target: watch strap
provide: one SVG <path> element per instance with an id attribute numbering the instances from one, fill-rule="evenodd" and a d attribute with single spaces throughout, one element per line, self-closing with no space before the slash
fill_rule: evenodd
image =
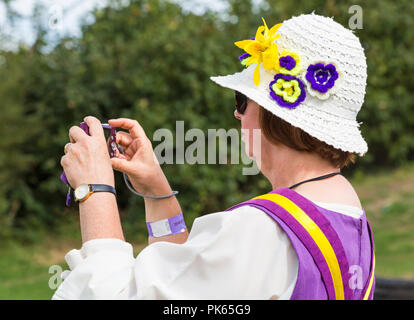
<path id="1" fill-rule="evenodd" d="M 109 185 L 103 184 L 89 184 L 90 188 L 90 192 L 92 193 L 99 192 L 110 192 L 114 194 L 116 197 L 116 192 L 115 188 Z"/>
<path id="2" fill-rule="evenodd" d="M 149 234 L 149 236 L 154 237 L 158 237 L 175 234 L 184 232 L 186 228 L 184 218 L 182 213 L 178 214 L 178 215 L 165 219 L 153 222 L 146 222 Z"/>

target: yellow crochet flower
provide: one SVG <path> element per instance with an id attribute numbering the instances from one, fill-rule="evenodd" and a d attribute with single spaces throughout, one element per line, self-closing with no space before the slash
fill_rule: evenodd
<path id="1" fill-rule="evenodd" d="M 299 74 L 302 71 L 301 64 L 300 56 L 296 53 L 291 51 L 286 50 L 285 49 L 279 57 L 280 73 L 287 75 L 295 76 Z"/>
<path id="2" fill-rule="evenodd" d="M 273 70 L 278 72 L 280 68 L 279 61 L 279 50 L 274 40 L 281 36 L 275 32 L 281 27 L 282 23 L 276 25 L 269 29 L 266 24 L 265 20 L 262 18 L 264 25 L 259 27 L 257 30 L 256 35 L 254 40 L 244 40 L 235 42 L 236 46 L 246 51 L 250 56 L 245 62 L 246 67 L 253 63 L 258 63 L 254 71 L 253 78 L 255 85 L 258 86 L 260 82 L 260 73 L 259 69 L 260 63 L 263 63 L 263 68 Z"/>
<path id="3" fill-rule="evenodd" d="M 297 80 L 293 80 L 287 81 L 283 79 L 278 79 L 275 84 L 273 84 L 272 88 L 275 92 L 277 95 L 282 96 L 285 101 L 292 103 L 296 102 L 301 93 L 301 90 L 299 84 Z"/>

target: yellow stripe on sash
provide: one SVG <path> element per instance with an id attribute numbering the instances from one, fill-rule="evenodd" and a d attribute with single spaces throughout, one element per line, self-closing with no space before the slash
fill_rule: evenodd
<path id="1" fill-rule="evenodd" d="M 369 297 L 371 292 L 373 283 L 375 268 L 375 255 L 373 255 L 373 261 L 372 272 L 369 283 L 367 290 L 363 298 L 363 300 L 368 300 Z"/>
<path id="2" fill-rule="evenodd" d="M 278 194 L 265 194 L 252 199 L 263 199 L 271 201 L 282 207 L 294 217 L 305 229 L 316 243 L 325 259 L 329 269 L 333 282 L 335 294 L 335 298 L 338 300 L 344 300 L 344 292 L 342 276 L 338 261 L 334 251 L 330 243 L 320 228 L 304 211 L 288 198 Z"/>

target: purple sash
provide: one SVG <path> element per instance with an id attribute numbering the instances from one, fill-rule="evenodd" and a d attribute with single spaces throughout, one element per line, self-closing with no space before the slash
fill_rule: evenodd
<path id="1" fill-rule="evenodd" d="M 334 272 L 329 268 L 326 257 L 315 241 L 311 234 L 299 220 L 290 212 L 276 202 L 266 199 L 255 198 L 233 206 L 226 210 L 232 210 L 241 206 L 248 205 L 253 206 L 263 211 L 276 221 L 288 235 L 298 255 L 299 262 L 298 279 L 297 283 L 291 298 L 294 299 L 308 298 L 311 296 L 316 299 L 355 299 L 355 295 L 349 284 L 350 277 L 348 260 L 341 240 L 331 223 L 318 209 L 315 204 L 294 191 L 286 188 L 281 188 L 268 193 L 271 194 L 278 194 L 288 199 L 301 209 L 296 211 L 308 216 L 312 221 L 317 226 L 328 241 L 336 258 L 340 272 Z M 373 263 L 371 263 L 370 273 L 364 289 L 361 294 L 361 299 L 365 294 L 369 288 L 368 298 L 372 300 L 373 290 Z M 306 280 L 306 274 L 312 274 L 313 279 L 319 279 L 319 286 L 315 285 L 315 281 L 311 282 Z M 305 287 L 312 286 L 311 290 L 315 290 L 313 295 L 308 292 L 305 294 L 300 293 L 309 289 L 299 288 L 299 286 Z M 373 247 L 371 230 L 368 224 L 371 246 L 371 255 L 373 256 Z M 336 275 L 336 290 L 335 288 L 333 276 Z M 314 266 L 309 266 L 313 259 Z M 341 283 L 338 284 L 338 279 L 342 279 Z"/>

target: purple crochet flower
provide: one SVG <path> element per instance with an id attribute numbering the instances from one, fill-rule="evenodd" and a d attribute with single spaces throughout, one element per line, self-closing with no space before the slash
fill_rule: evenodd
<path id="1" fill-rule="evenodd" d="M 335 66 L 331 64 L 324 65 L 323 63 L 315 63 L 317 64 L 312 64 L 307 68 L 306 79 L 311 85 L 311 88 L 321 93 L 325 93 L 334 86 L 335 82 L 339 76 Z"/>
<path id="2" fill-rule="evenodd" d="M 279 59 L 280 66 L 288 70 L 292 70 L 296 65 L 296 62 L 293 57 L 289 56 L 284 56 Z"/>
<path id="3" fill-rule="evenodd" d="M 279 73 L 274 76 L 274 80 L 270 82 L 269 87 L 270 91 L 270 95 L 280 106 L 289 108 L 290 109 L 296 108 L 301 102 L 305 100 L 306 93 L 303 82 L 299 78 L 292 76 Z"/>
<path id="4" fill-rule="evenodd" d="M 246 53 L 245 53 L 241 55 L 237 58 L 241 61 L 242 61 L 247 58 L 251 56 L 250 54 Z"/>

